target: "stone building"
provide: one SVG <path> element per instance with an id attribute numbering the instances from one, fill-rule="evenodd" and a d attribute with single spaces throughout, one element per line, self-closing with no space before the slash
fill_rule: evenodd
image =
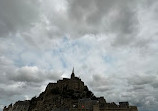
<path id="1" fill-rule="evenodd" d="M 63 80 L 58 80 L 57 83 L 49 83 L 46 89 L 47 90 L 49 90 L 55 88 L 60 88 L 58 89 L 62 92 L 64 90 L 73 90 L 82 92 L 83 91 L 85 86 L 84 87 L 84 82 L 82 82 L 80 78 L 76 77 L 75 78 L 74 70 L 74 68 L 71 75 L 71 76 L 70 80 L 69 78 L 63 78 Z"/>
<path id="2" fill-rule="evenodd" d="M 75 76 L 74 69 L 73 70 L 71 76 L 71 78 L 63 78 L 63 80 L 59 80 L 55 83 L 49 83 L 46 88 L 44 92 L 41 93 L 38 97 L 34 97 L 30 100 L 26 101 L 20 101 L 16 102 L 13 106 L 12 104 L 7 107 L 5 106 L 3 110 L 4 111 L 138 111 L 136 106 L 130 106 L 128 102 L 119 102 L 118 106 L 117 104 L 113 102 L 108 104 L 104 98 L 105 97 L 97 97 L 91 92 L 81 79 Z"/>

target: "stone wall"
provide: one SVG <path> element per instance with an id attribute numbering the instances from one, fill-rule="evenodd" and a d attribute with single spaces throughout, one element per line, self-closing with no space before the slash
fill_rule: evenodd
<path id="1" fill-rule="evenodd" d="M 12 104 L 7 107 L 9 108 L 6 107 L 2 110 L 5 111 L 28 111 L 30 105 L 29 101 L 20 101 L 16 102 L 13 106 Z"/>

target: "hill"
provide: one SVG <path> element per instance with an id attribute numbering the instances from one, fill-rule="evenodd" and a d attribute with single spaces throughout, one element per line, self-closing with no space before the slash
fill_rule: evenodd
<path id="1" fill-rule="evenodd" d="M 17 101 L 14 105 L 10 104 L 7 108 L 6 105 L 3 110 L 4 111 L 77 111 L 81 110 L 88 111 L 138 111 L 136 106 L 129 106 L 129 103 L 127 102 L 119 102 L 119 105 L 113 102 L 108 104 L 104 98 L 105 97 L 96 97 L 88 88 L 80 78 L 76 77 L 75 78 L 74 70 L 74 68 L 71 75 L 71 78 L 63 78 L 63 80 L 59 80 L 55 83 L 49 83 L 46 88 L 44 92 L 41 93 L 38 97 L 34 97 L 30 100 L 21 101 Z"/>

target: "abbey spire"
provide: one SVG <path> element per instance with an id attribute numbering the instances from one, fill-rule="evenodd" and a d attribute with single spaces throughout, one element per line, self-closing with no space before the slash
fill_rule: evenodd
<path id="1" fill-rule="evenodd" d="M 71 78 L 74 78 L 75 76 L 74 72 L 74 68 L 73 66 L 72 75 L 71 73 Z"/>

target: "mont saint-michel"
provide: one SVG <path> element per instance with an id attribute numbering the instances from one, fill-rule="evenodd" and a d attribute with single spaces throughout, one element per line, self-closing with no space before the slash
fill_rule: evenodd
<path id="1" fill-rule="evenodd" d="M 75 76 L 74 69 L 73 70 L 70 78 L 63 78 L 63 80 L 59 80 L 55 83 L 49 83 L 46 88 L 44 92 L 43 92 L 37 97 L 33 97 L 31 100 L 19 101 L 12 105 L 11 103 L 8 107 L 5 106 L 3 110 L 4 111 L 138 111 L 136 106 L 131 106 L 127 101 L 123 102 L 119 102 L 119 104 L 114 103 L 116 102 L 108 103 L 107 103 L 105 98 L 103 97 L 96 97 L 88 88 L 81 79 Z"/>

